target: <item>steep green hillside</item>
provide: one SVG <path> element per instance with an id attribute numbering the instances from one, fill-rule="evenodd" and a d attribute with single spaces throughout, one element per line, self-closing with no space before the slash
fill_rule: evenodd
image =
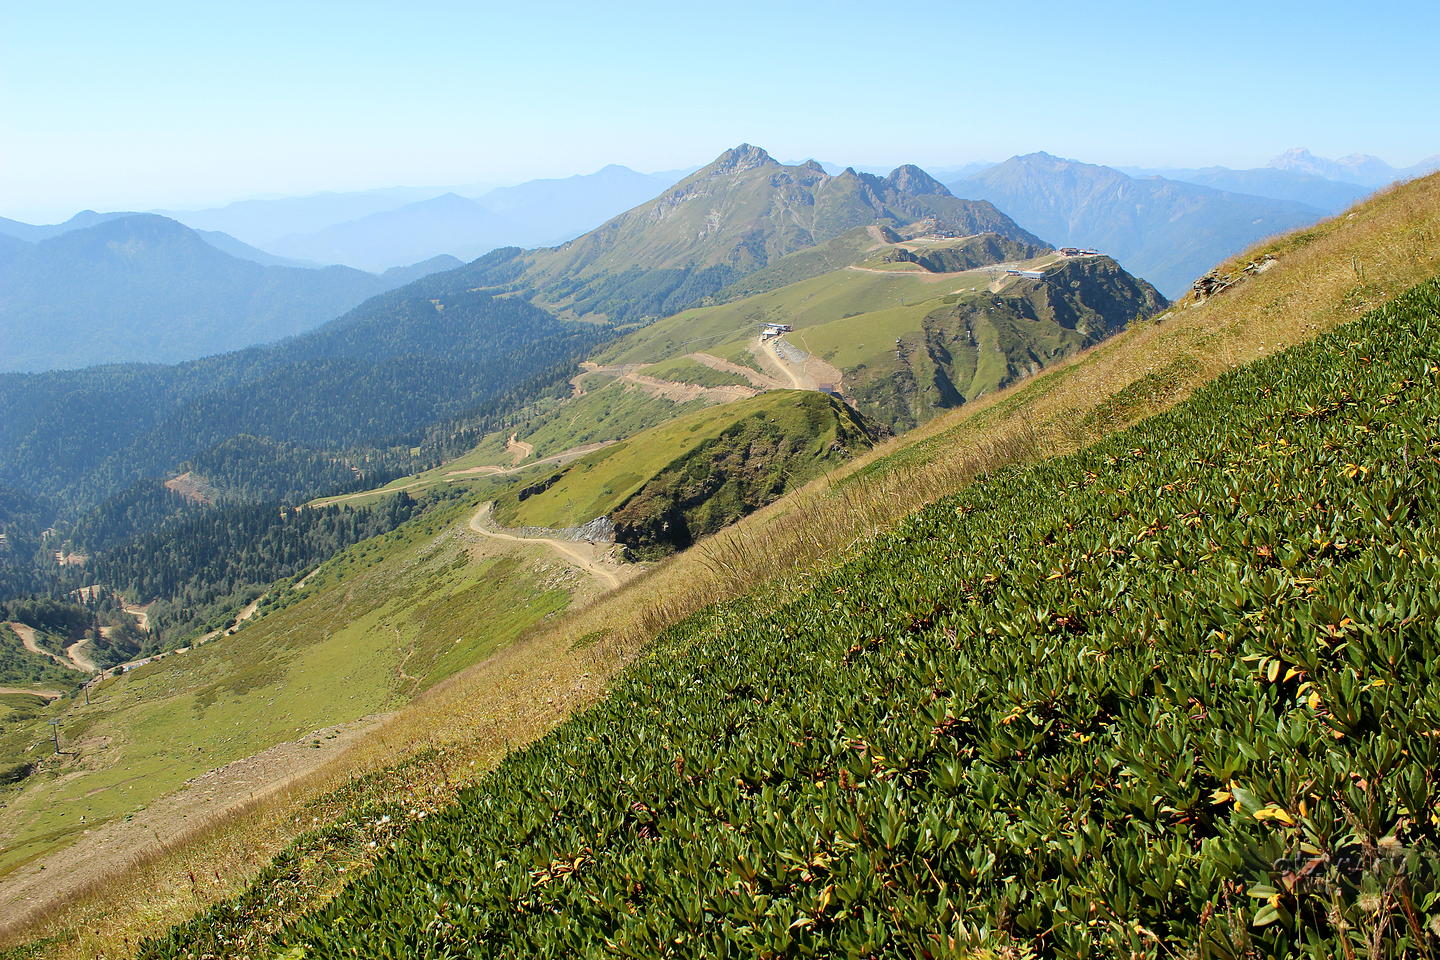
<path id="1" fill-rule="evenodd" d="M 560 956 L 761 955 L 965 956 L 978 947 L 1061 956 L 1423 956 L 1436 949 L 1440 781 L 1436 568 L 1440 475 L 1433 449 L 1440 409 L 1432 321 L 1440 308 L 1440 282 L 1432 282 L 1352 326 L 1224 378 L 1174 409 L 1076 455 L 995 476 L 926 509 L 855 558 L 815 578 L 801 594 L 721 607 L 679 626 L 597 706 L 507 762 L 449 811 L 415 824 L 375 868 L 282 937 L 292 957 L 494 955 Z M 182 929 L 145 955 L 174 958 L 214 941 L 222 914 Z"/>
<path id="2" fill-rule="evenodd" d="M 576 526 L 605 515 L 613 518 L 618 541 L 646 556 L 688 546 L 698 537 L 721 528 L 873 444 L 874 428 L 840 402 L 820 393 L 801 391 L 772 391 L 751 399 L 689 413 L 599 450 L 521 489 L 504 493 L 497 504 L 497 517 L 506 524 L 548 527 Z"/>
<path id="3" fill-rule="evenodd" d="M 871 447 L 880 435 L 878 429 L 841 401 L 820 393 L 783 391 L 733 405 L 743 416 L 717 435 L 686 450 L 641 485 L 610 514 L 617 538 L 633 557 L 652 557 L 690 546 L 701 537 L 712 534 Z"/>

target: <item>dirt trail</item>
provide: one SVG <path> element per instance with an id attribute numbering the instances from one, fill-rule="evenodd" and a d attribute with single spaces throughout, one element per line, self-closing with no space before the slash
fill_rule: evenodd
<path id="1" fill-rule="evenodd" d="M 490 516 L 494 502 L 486 502 L 472 517 L 469 523 L 471 531 L 487 538 L 514 542 L 543 544 L 560 554 L 563 558 L 596 577 L 610 590 L 618 588 L 623 581 L 616 571 L 602 564 L 597 558 L 597 551 L 593 545 L 558 539 L 521 537 L 495 530 L 490 524 Z"/>
<path id="2" fill-rule="evenodd" d="M 506 475 L 528 470 L 536 466 L 548 464 L 562 465 L 587 454 L 603 448 L 617 441 L 611 440 L 581 445 L 543 459 L 512 467 L 503 467 L 487 465 L 459 469 L 447 472 L 445 477 L 458 477 L 480 475 Z"/>
<path id="3" fill-rule="evenodd" d="M 652 395 L 678 404 L 700 399 L 712 404 L 725 404 L 757 395 L 760 391 L 755 388 L 736 385 L 713 387 L 664 380 L 631 371 L 619 378 L 622 382 L 629 383 Z"/>
<path id="4" fill-rule="evenodd" d="M 90 658 L 86 651 L 92 642 L 89 638 L 85 638 L 71 644 L 65 648 L 65 655 L 75 668 L 87 673 L 99 673 L 99 668 Z"/>
<path id="5" fill-rule="evenodd" d="M 136 618 L 138 629 L 146 633 L 150 632 L 150 626 L 148 612 L 151 604 L 139 605 L 123 602 L 122 609 L 125 613 L 132 615 Z"/>
<path id="6" fill-rule="evenodd" d="M 174 841 L 252 802 L 279 792 L 316 769 L 381 725 L 391 714 L 379 714 L 310 733 L 200 775 L 175 792 L 134 813 L 132 817 L 95 826 L 75 842 L 11 872 L 0 879 L 0 926 L 16 926 L 36 911 L 91 884 L 115 870 L 115 864 L 128 862 L 161 845 Z"/>
<path id="7" fill-rule="evenodd" d="M 418 487 L 428 485 L 429 481 L 420 480 L 394 487 L 388 487 L 363 491 L 346 495 L 342 495 L 317 501 L 313 505 L 317 507 L 328 506 L 356 499 L 382 494 L 392 494 Z"/>
<path id="8" fill-rule="evenodd" d="M 534 455 L 534 448 L 532 444 L 517 439 L 517 435 L 512 433 L 507 441 L 507 451 L 512 454 L 512 464 L 518 464 Z"/>
<path id="9" fill-rule="evenodd" d="M 955 279 L 971 271 L 944 273 L 936 273 L 927 271 L 917 264 L 914 270 L 908 269 L 890 270 L 853 265 L 849 265 L 845 269 L 869 274 L 916 279 L 929 283 Z"/>
<path id="10" fill-rule="evenodd" d="M 744 377 L 755 387 L 762 390 L 784 388 L 784 382 L 754 369 L 710 354 L 697 352 L 685 355 L 687 358 L 718 371 Z"/>
<path id="11" fill-rule="evenodd" d="M 572 387 L 572 397 L 578 397 L 583 395 L 587 392 L 582 385 L 582 380 L 592 374 L 608 374 L 613 376 L 620 377 L 640 368 L 645 364 L 601 365 L 589 360 L 579 362 L 582 372 L 571 378 L 570 383 Z"/>
<path id="12" fill-rule="evenodd" d="M 61 698 L 64 694 L 60 691 L 44 688 L 28 688 L 8 686 L 0 686 L 0 695 L 9 694 L 27 694 L 41 697 L 47 700 L 53 700 Z"/>
<path id="13" fill-rule="evenodd" d="M 25 649 L 33 654 L 49 658 L 59 665 L 71 670 L 76 670 L 80 669 L 65 658 L 40 647 L 37 641 L 37 635 L 34 628 L 22 623 L 12 621 L 4 623 L 20 638 Z"/>

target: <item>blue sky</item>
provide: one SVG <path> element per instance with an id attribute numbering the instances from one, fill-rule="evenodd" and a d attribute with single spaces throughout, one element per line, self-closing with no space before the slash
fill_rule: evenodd
<path id="1" fill-rule="evenodd" d="M 255 195 L 398 185 L 505 182 L 591 171 L 611 161 L 650 171 L 696 165 L 742 140 L 762 145 L 777 157 L 869 165 L 950 166 L 1037 150 L 1116 165 L 1259 165 L 1286 147 L 1305 145 L 1325 156 L 1367 151 L 1402 166 L 1440 152 L 1434 37 L 1440 34 L 1440 5 L 1432 2 L 1092 2 L 756 3 L 740 0 L 709 4 L 522 2 L 175 2 L 60 0 L 0 6 L 0 215 L 30 219 L 60 218 L 78 210 L 202 205 Z"/>

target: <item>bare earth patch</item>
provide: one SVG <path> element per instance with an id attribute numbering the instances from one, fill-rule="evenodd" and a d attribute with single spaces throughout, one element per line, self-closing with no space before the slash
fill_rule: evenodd
<path id="1" fill-rule="evenodd" d="M 215 490 L 206 480 L 190 471 L 164 481 L 164 486 L 188 500 L 204 505 L 209 505 L 213 503 L 215 498 Z"/>
<path id="2" fill-rule="evenodd" d="M 784 381 L 766 375 L 752 368 L 706 353 L 690 353 L 685 357 L 717 371 L 745 377 L 752 385 L 761 390 L 782 389 L 786 385 Z"/>
<path id="3" fill-rule="evenodd" d="M 321 729 L 196 777 L 178 791 L 155 802 L 128 819 L 95 826 L 74 843 L 14 870 L 0 880 L 0 928 L 21 925 L 32 913 L 88 887 L 127 864 L 174 843 L 252 803 L 281 790 L 328 761 L 382 724 L 391 714 L 380 714 L 333 727 Z"/>

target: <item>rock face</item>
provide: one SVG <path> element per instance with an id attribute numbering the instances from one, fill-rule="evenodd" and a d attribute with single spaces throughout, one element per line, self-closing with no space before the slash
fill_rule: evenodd
<path id="1" fill-rule="evenodd" d="M 528 526 L 503 528 L 504 532 L 523 538 L 580 541 L 586 541 L 596 543 L 613 543 L 616 539 L 615 526 L 609 518 L 601 516 L 580 526 L 564 528 L 534 527 Z"/>

